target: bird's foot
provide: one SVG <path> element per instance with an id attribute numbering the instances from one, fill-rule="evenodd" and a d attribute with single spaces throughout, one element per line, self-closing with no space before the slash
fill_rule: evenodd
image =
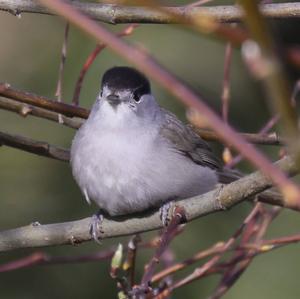
<path id="1" fill-rule="evenodd" d="M 93 239 L 99 244 L 101 244 L 101 242 L 103 231 L 102 224 L 104 219 L 103 215 L 100 210 L 98 213 L 93 215 L 91 219 L 90 230 L 90 234 Z"/>

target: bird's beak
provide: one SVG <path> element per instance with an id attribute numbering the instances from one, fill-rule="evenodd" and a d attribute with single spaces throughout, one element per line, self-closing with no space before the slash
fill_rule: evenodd
<path id="1" fill-rule="evenodd" d="M 111 106 L 115 107 L 119 104 L 120 104 L 121 101 L 118 95 L 112 94 L 111 94 L 107 96 L 107 100 Z"/>

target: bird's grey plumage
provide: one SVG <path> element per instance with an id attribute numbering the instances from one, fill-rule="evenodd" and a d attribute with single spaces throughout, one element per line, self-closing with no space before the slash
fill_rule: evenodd
<path id="1" fill-rule="evenodd" d="M 125 67 L 116 67 L 107 71 L 103 78 L 101 91 L 88 119 L 77 132 L 74 138 L 71 149 L 71 164 L 74 177 L 86 198 L 95 201 L 101 209 L 112 215 L 121 215 L 145 210 L 151 207 L 163 205 L 167 201 L 179 198 L 184 198 L 204 193 L 212 189 L 219 181 L 222 166 L 209 147 L 190 127 L 185 125 L 172 114 L 159 106 L 150 92 L 150 84 L 144 76 L 134 69 Z"/>
<path id="2" fill-rule="evenodd" d="M 165 121 L 162 126 L 160 132 L 162 136 L 166 138 L 166 140 L 170 141 L 177 150 L 191 159 L 197 164 L 216 170 L 221 170 L 221 163 L 217 157 L 214 154 L 211 149 L 205 141 L 197 135 L 193 129 L 188 125 L 184 125 L 175 115 L 168 111 L 164 109 L 161 110 L 165 115 Z"/>

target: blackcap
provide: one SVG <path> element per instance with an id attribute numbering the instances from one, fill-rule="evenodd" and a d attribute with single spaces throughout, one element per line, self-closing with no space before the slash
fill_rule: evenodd
<path id="1" fill-rule="evenodd" d="M 221 164 L 206 142 L 195 133 L 191 126 L 183 124 L 175 115 L 159 106 L 151 92 L 150 84 L 147 78 L 137 70 L 129 67 L 114 67 L 105 72 L 99 94 L 93 106 L 89 117 L 77 132 L 73 140 L 71 150 L 71 164 L 74 177 L 88 202 L 93 201 L 105 212 L 112 216 L 128 214 L 143 211 L 153 207 L 160 207 L 169 201 L 195 196 L 207 192 L 215 187 L 218 182 L 225 183 L 233 179 L 230 172 L 224 170 Z"/>

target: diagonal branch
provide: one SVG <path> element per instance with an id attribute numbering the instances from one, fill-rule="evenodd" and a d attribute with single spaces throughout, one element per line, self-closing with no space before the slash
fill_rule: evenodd
<path id="1" fill-rule="evenodd" d="M 75 244 L 90 240 L 91 238 L 89 231 L 91 218 L 85 218 L 85 219 L 69 222 L 44 225 L 39 225 L 33 224 L 18 228 L 0 232 L 0 252 L 22 248 L 69 244 Z M 272 183 L 270 179 L 264 176 L 260 172 L 256 172 L 237 181 L 199 196 L 187 199 L 180 200 L 176 203 L 185 210 L 186 221 L 190 221 L 197 218 L 211 213 L 228 209 L 250 197 L 270 187 Z M 162 227 L 159 212 L 155 211 L 140 214 L 114 218 L 105 218 L 103 222 L 103 238 L 110 238 L 135 234 L 158 229 Z M 289 157 L 285 157 L 277 162 L 275 166 L 291 175 L 295 175 L 296 171 L 293 159 Z M 284 201 L 280 203 L 287 207 L 294 208 Z"/>
<path id="2" fill-rule="evenodd" d="M 241 9 L 236 6 L 218 6 L 200 7 L 194 6 L 172 7 L 164 7 L 163 10 L 171 12 L 170 14 L 155 10 L 143 7 L 117 5 L 115 4 L 108 4 L 86 3 L 79 1 L 72 1 L 74 6 L 92 18 L 96 20 L 111 24 L 126 23 L 178 23 L 178 16 L 190 19 L 199 16 L 199 18 L 205 16 L 212 17 L 221 22 L 235 22 L 240 21 L 243 15 Z M 36 3 L 36 1 L 30 0 L 0 0 L 0 10 L 7 11 L 15 15 L 17 15 L 25 12 L 28 13 L 53 14 L 48 9 Z M 278 4 L 267 4 L 261 6 L 261 11 L 264 16 L 272 18 L 294 18 L 300 16 L 300 3 L 280 3 Z"/>
<path id="3" fill-rule="evenodd" d="M 280 170 L 273 166 L 271 162 L 260 152 L 238 135 L 230 126 L 226 125 L 210 107 L 206 104 L 202 98 L 159 64 L 156 60 L 144 51 L 135 46 L 129 44 L 119 38 L 105 28 L 89 18 L 76 9 L 68 2 L 57 0 L 39 0 L 45 5 L 55 11 L 99 42 L 103 42 L 116 53 L 135 65 L 147 75 L 156 81 L 165 88 L 179 100 L 191 108 L 204 115 L 208 124 L 222 139 L 227 144 L 235 148 L 241 153 L 259 169 L 269 176 L 287 198 L 293 206 L 298 205 L 300 208 L 300 188 L 286 177 Z"/>

